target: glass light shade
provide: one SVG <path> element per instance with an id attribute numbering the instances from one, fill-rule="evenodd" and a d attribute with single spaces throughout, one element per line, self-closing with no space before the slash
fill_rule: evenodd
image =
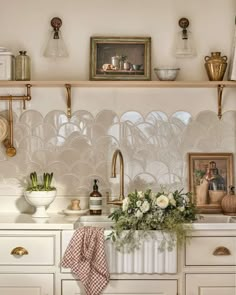
<path id="1" fill-rule="evenodd" d="M 192 36 L 192 33 L 188 30 L 184 30 L 179 32 L 178 32 L 176 44 L 176 49 L 175 53 L 177 57 L 191 57 L 196 55 L 196 51 L 194 43 Z"/>
<path id="2" fill-rule="evenodd" d="M 61 31 L 60 30 L 55 33 L 55 31 L 52 31 L 51 33 L 45 49 L 44 54 L 45 57 L 68 57 L 68 52 L 65 44 L 62 37 Z"/>

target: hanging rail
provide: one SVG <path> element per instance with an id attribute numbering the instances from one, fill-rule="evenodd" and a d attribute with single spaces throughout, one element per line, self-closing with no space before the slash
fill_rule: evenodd
<path id="1" fill-rule="evenodd" d="M 8 100 L 9 102 L 9 137 L 11 138 L 5 139 L 6 140 L 2 143 L 5 145 L 6 149 L 6 154 L 10 157 L 12 157 L 16 155 L 16 150 L 14 146 L 13 145 L 13 119 L 12 104 L 13 100 L 22 100 L 23 102 L 23 107 L 24 111 L 26 109 L 26 105 L 25 102 L 31 100 L 31 84 L 26 84 L 26 95 L 10 95 L 0 96 L 0 100 Z"/>
<path id="2" fill-rule="evenodd" d="M 27 101 L 31 100 L 31 86 L 33 85 L 29 84 L 26 84 L 26 95 L 10 95 L 0 96 L 0 100 L 7 100 L 11 101 L 16 100 L 22 100 L 23 102 L 23 108 L 25 111 L 26 107 L 25 101 Z"/>

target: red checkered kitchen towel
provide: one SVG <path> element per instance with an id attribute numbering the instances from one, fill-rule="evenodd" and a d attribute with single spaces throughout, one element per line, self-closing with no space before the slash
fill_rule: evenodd
<path id="1" fill-rule="evenodd" d="M 81 281 L 83 285 L 87 295 L 99 295 L 106 286 L 108 284 L 110 276 L 106 260 L 105 250 L 104 235 L 104 228 L 88 227 L 85 226 L 77 229 L 73 235 L 67 248 L 64 254 L 61 264 L 62 267 L 71 269 L 72 273 L 76 275 Z"/>

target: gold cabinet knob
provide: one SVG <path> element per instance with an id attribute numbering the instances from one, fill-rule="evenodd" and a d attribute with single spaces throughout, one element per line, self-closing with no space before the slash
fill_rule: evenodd
<path id="1" fill-rule="evenodd" d="M 231 253 L 229 249 L 223 246 L 221 246 L 217 247 L 213 252 L 213 255 L 216 256 L 227 256 L 231 255 Z"/>
<path id="2" fill-rule="evenodd" d="M 21 256 L 28 255 L 28 251 L 23 247 L 18 247 L 14 248 L 11 252 L 11 255 Z"/>

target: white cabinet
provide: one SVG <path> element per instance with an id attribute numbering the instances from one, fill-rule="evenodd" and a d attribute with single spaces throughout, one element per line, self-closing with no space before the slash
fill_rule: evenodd
<path id="1" fill-rule="evenodd" d="M 182 274 L 183 276 L 185 272 L 185 295 L 236 295 L 236 271 L 235 267 L 236 263 L 236 239 L 235 232 L 213 231 L 206 232 L 195 232 L 190 242 L 185 245 L 184 264 Z"/>
<path id="2" fill-rule="evenodd" d="M 124 280 L 120 279 L 118 280 L 110 280 L 108 286 L 104 289 L 103 294 L 107 294 L 118 295 L 120 294 L 125 295 L 131 294 L 150 295 L 148 294 L 157 295 L 177 295 L 177 280 L 163 280 Z M 86 295 L 79 281 L 73 280 L 62 280 L 62 295 Z"/>
<path id="3" fill-rule="evenodd" d="M 236 293 L 236 274 L 213 274 L 206 273 L 202 274 L 187 274 L 186 277 L 186 295 L 235 295 Z"/>
<path id="4" fill-rule="evenodd" d="M 25 273 L 23 274 L 0 274 L 0 294 L 3 295 L 52 295 L 54 294 L 53 290 L 54 280 L 53 278 L 53 274 L 29 274 Z"/>
<path id="5" fill-rule="evenodd" d="M 215 236 L 208 236 L 210 237 L 202 236 L 197 237 L 193 237 L 190 244 L 186 244 L 186 258 L 185 256 L 186 265 L 193 266 L 207 266 L 212 265 L 210 266 L 231 265 L 236 265 L 236 237 L 228 236 L 229 237 Z M 196 253 L 201 253 L 201 255 L 196 255 Z"/>
<path id="6" fill-rule="evenodd" d="M 20 265 L 24 266 L 35 265 L 54 265 L 55 261 L 55 234 L 47 234 L 42 232 L 22 231 L 17 231 L 1 232 L 0 230 L 0 243 L 1 247 L 0 256 L 0 265 Z"/>
<path id="7" fill-rule="evenodd" d="M 60 295 L 60 291 L 57 286 L 55 277 L 60 270 L 58 266 L 60 257 L 60 231 L 26 230 L 0 230 L 0 295 Z M 56 286 L 56 293 L 54 287 L 54 286 Z"/>

